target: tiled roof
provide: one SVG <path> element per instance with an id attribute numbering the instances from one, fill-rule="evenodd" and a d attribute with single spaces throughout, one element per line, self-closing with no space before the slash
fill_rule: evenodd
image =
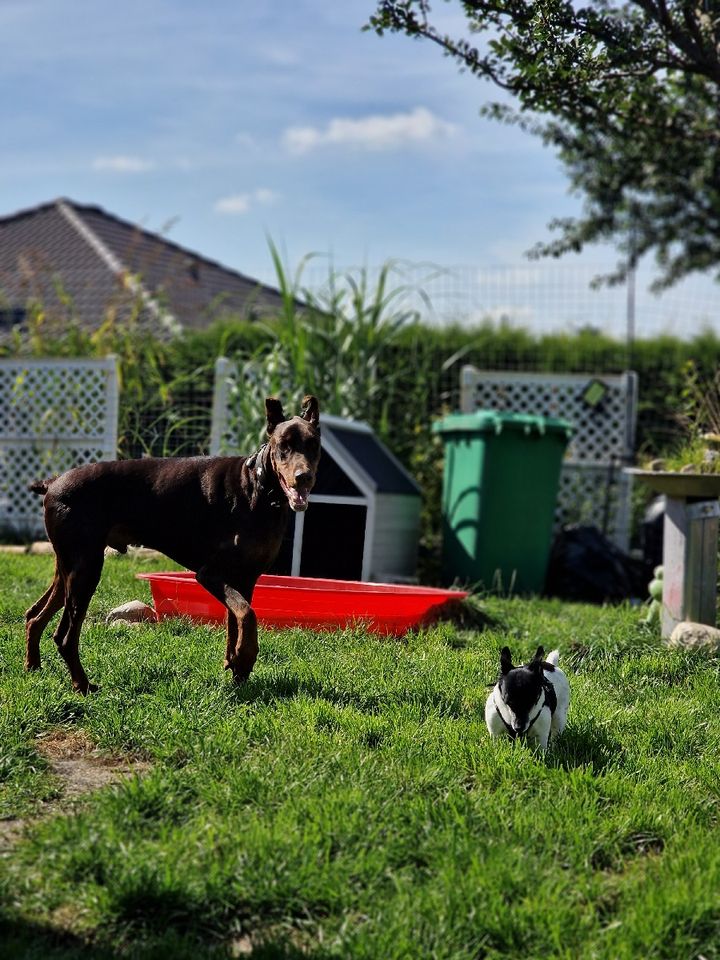
<path id="1" fill-rule="evenodd" d="M 62 198 L 0 219 L 0 318 L 8 322 L 32 297 L 49 311 L 63 309 L 63 300 L 71 302 L 73 312 L 84 326 L 97 327 L 112 308 L 121 319 L 141 304 L 144 317 L 169 317 L 187 327 L 203 327 L 218 316 L 229 315 L 245 317 L 278 313 L 282 301 L 278 291 L 107 213 L 99 207 L 82 205 Z"/>

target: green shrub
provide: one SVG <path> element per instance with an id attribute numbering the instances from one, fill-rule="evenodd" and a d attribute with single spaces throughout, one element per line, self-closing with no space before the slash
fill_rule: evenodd
<path id="1" fill-rule="evenodd" d="M 441 452 L 431 433 L 432 420 L 458 406 L 460 367 L 467 362 L 484 369 L 578 372 L 600 375 L 620 372 L 630 366 L 639 373 L 637 448 L 642 457 L 660 456 L 676 445 L 682 429 L 678 414 L 683 411 L 686 364 L 693 361 L 700 375 L 709 380 L 720 363 L 720 338 L 710 329 L 688 341 L 668 336 L 635 341 L 630 354 L 625 343 L 589 329 L 570 334 L 538 334 L 504 323 L 434 326 L 421 322 L 415 310 L 405 306 L 409 289 L 397 264 L 387 262 L 374 280 L 366 269 L 339 272 L 330 267 L 322 289 L 308 289 L 302 275 L 311 258 L 306 256 L 293 273 L 269 244 L 283 305 L 278 317 L 250 322 L 245 319 L 217 321 L 205 329 L 155 335 L 140 323 L 141 306 L 122 324 L 109 307 L 97 330 L 89 332 L 78 324 L 70 297 L 60 296 L 62 315 L 53 315 L 38 304 L 29 304 L 27 327 L 14 331 L 0 353 L 22 356 L 118 356 L 121 382 L 119 436 L 120 456 L 200 454 L 208 450 L 215 359 L 221 355 L 231 357 L 240 371 L 240 384 L 233 397 L 237 419 L 245 426 L 238 440 L 241 448 L 253 449 L 263 428 L 264 397 L 277 394 L 293 410 L 304 393 L 316 393 L 325 412 L 367 420 L 418 480 L 424 492 L 424 538 L 430 546 L 437 535 Z"/>

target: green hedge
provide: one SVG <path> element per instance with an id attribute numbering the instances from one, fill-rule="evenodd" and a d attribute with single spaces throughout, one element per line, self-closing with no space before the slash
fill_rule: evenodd
<path id="1" fill-rule="evenodd" d="M 634 369 L 639 375 L 638 451 L 659 456 L 680 437 L 678 416 L 682 409 L 687 363 L 693 360 L 701 376 L 711 379 L 720 364 L 720 337 L 710 330 L 689 340 L 666 336 L 636 341 L 631 351 L 620 341 L 589 330 L 574 334 L 536 335 L 524 329 L 486 323 L 470 328 L 458 326 L 432 327 L 410 322 L 378 349 L 379 376 L 389 387 L 357 412 L 368 419 L 400 457 L 410 464 L 419 436 L 423 438 L 432 419 L 458 406 L 460 367 L 467 362 L 486 369 L 593 373 L 599 375 Z M 140 452 L 162 454 L 202 452 L 207 446 L 215 358 L 220 355 L 242 358 L 259 357 L 276 342 L 277 330 L 268 324 L 223 322 L 200 331 L 190 330 L 171 340 L 158 339 L 136 329 L 106 328 L 93 335 L 74 328 L 15 339 L 0 349 L 6 355 L 92 356 L 113 352 L 119 356 L 122 383 L 120 429 L 122 455 L 136 455 Z M 320 398 L 327 410 L 329 398 Z"/>
<path id="2" fill-rule="evenodd" d="M 467 362 L 486 369 L 593 373 L 597 375 L 616 373 L 630 367 L 639 373 L 638 451 L 641 455 L 660 456 L 680 441 L 688 362 L 693 361 L 701 377 L 711 379 L 720 365 L 720 338 L 710 330 L 688 341 L 668 336 L 636 341 L 630 352 L 624 343 L 590 330 L 572 334 L 536 335 L 525 329 L 487 323 L 470 328 L 458 326 L 431 327 L 415 322 L 398 322 L 399 313 L 382 313 L 383 303 L 371 320 L 360 317 L 358 327 L 365 321 L 362 348 L 372 352 L 372 392 L 361 389 L 367 372 L 359 344 L 347 344 L 353 329 L 352 315 L 336 327 L 332 318 L 316 309 L 305 328 L 301 313 L 269 323 L 217 323 L 202 331 L 187 331 L 172 339 L 158 339 L 137 328 L 107 324 L 91 335 L 74 326 L 59 332 L 37 328 L 4 344 L 3 353 L 18 355 L 93 356 L 113 352 L 118 356 L 121 370 L 120 419 L 120 456 L 197 454 L 208 451 L 215 357 L 231 356 L 252 371 L 262 370 L 263 359 L 277 363 L 278 356 L 293 348 L 292 336 L 302 327 L 306 353 L 298 356 L 306 365 L 307 377 L 318 377 L 319 366 L 346 352 L 342 376 L 357 369 L 357 381 L 350 392 L 341 385 L 332 396 L 319 396 L 325 412 L 354 414 L 368 421 L 419 481 L 425 493 L 424 525 L 428 547 L 435 535 L 441 478 L 441 450 L 430 429 L 435 418 L 458 407 L 460 367 Z M 251 408 L 262 407 L 262 392 L 317 390 L 316 382 L 300 383 L 294 358 L 285 365 L 281 386 L 274 386 L 271 375 L 254 383 Z M 350 395 L 355 398 L 352 409 L 340 409 L 339 404 Z M 334 330 L 343 329 L 343 344 L 333 340 Z M 289 408 L 297 398 L 282 395 Z"/>

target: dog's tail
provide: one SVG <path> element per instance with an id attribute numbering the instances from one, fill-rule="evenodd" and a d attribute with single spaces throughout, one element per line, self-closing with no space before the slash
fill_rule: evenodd
<path id="1" fill-rule="evenodd" d="M 27 488 L 33 493 L 40 495 L 46 494 L 53 478 L 49 479 L 32 481 Z"/>
<path id="2" fill-rule="evenodd" d="M 559 661 L 559 649 L 555 649 L 545 657 L 545 662 L 549 663 L 551 666 L 556 667 Z"/>

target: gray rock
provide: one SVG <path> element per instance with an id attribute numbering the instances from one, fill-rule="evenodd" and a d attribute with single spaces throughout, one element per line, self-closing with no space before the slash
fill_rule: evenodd
<path id="1" fill-rule="evenodd" d="M 710 653 L 720 652 L 720 630 L 708 625 L 686 621 L 676 624 L 668 641 L 668 647 L 696 650 L 703 650 Z"/>

